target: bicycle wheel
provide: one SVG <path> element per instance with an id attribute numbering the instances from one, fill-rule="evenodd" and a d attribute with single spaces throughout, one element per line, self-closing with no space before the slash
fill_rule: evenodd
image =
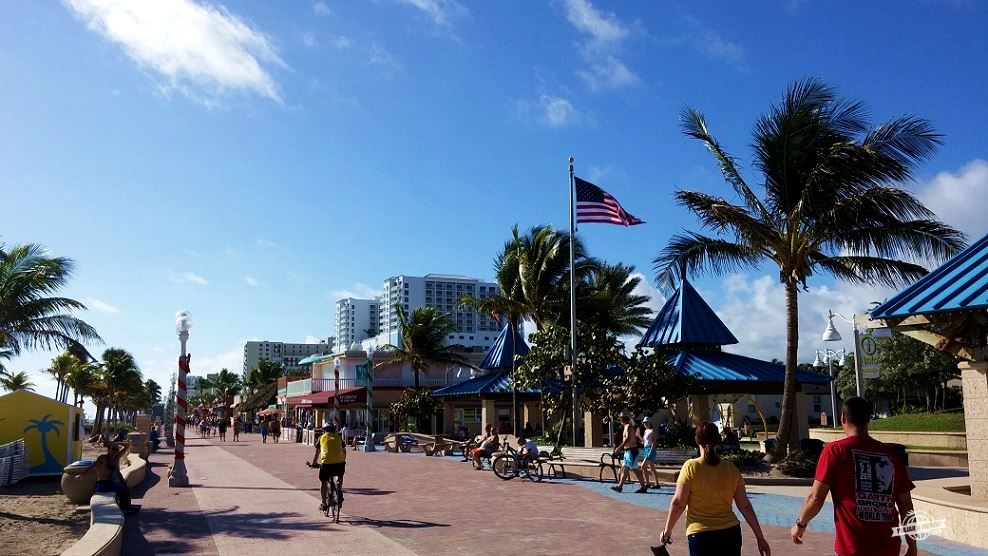
<path id="1" fill-rule="evenodd" d="M 527 477 L 533 482 L 542 482 L 544 475 L 544 471 L 542 463 L 538 461 L 534 462 L 529 462 L 527 468 Z"/>
<path id="2" fill-rule="evenodd" d="M 332 519 L 334 523 L 339 523 L 341 504 L 337 500 L 333 500 L 331 505 L 332 515 Z"/>
<path id="3" fill-rule="evenodd" d="M 513 457 L 503 454 L 496 457 L 492 463 L 492 468 L 496 476 L 503 480 L 509 480 L 518 475 L 518 468 L 517 461 Z"/>

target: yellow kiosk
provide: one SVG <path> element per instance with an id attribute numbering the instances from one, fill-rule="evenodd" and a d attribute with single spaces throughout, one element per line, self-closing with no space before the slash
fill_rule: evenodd
<path id="1" fill-rule="evenodd" d="M 64 467 L 80 458 L 83 439 L 83 409 L 31 392 L 22 390 L 0 396 L 0 445 L 24 438 L 28 460 L 28 476 L 61 475 Z"/>

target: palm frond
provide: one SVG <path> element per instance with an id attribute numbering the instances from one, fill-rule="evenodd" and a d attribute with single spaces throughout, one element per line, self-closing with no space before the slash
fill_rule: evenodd
<path id="1" fill-rule="evenodd" d="M 684 269 L 691 274 L 701 271 L 708 271 L 716 274 L 756 267 L 768 254 L 754 246 L 706 236 L 687 231 L 673 236 L 667 245 L 653 261 L 655 270 L 658 274 L 657 283 L 664 287 L 674 283 L 679 277 L 680 270 Z"/>

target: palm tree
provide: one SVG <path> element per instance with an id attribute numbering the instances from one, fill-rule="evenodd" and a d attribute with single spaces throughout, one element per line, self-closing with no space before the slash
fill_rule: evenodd
<path id="1" fill-rule="evenodd" d="M 30 382 L 29 377 L 26 372 L 8 373 L 4 372 L 0 372 L 0 385 L 6 390 L 11 392 L 21 390 L 34 391 L 34 384 Z"/>
<path id="2" fill-rule="evenodd" d="M 431 307 L 415 308 L 410 317 L 399 303 L 395 307 L 399 324 L 400 346 L 389 344 L 383 348 L 391 353 L 391 359 L 376 366 L 376 368 L 389 367 L 408 363 L 413 372 L 415 389 L 420 387 L 420 375 L 426 371 L 430 364 L 445 365 L 460 365 L 471 366 L 469 362 L 458 352 L 456 346 L 446 345 L 446 337 L 457 329 L 448 314 Z"/>
<path id="3" fill-rule="evenodd" d="M 105 410 L 110 412 L 109 419 L 111 420 L 125 398 L 127 392 L 136 392 L 142 388 L 142 377 L 133 355 L 125 350 L 118 348 L 109 348 L 102 353 L 102 363 L 98 368 L 98 384 L 95 390 L 94 402 L 96 406 L 96 418 L 95 429 L 102 429 L 105 422 L 104 415 Z"/>
<path id="4" fill-rule="evenodd" d="M 240 378 L 235 374 L 224 368 L 218 374 L 214 382 L 214 387 L 224 406 L 226 416 L 229 417 L 229 402 L 230 398 L 239 392 L 241 388 Z"/>
<path id="5" fill-rule="evenodd" d="M 276 381 L 280 377 L 284 376 L 284 366 L 279 362 L 275 362 L 265 359 L 261 359 L 249 373 L 250 385 L 256 388 L 263 386 Z"/>
<path id="6" fill-rule="evenodd" d="M 74 394 L 74 405 L 79 405 L 85 396 L 93 397 L 95 392 L 95 388 L 97 381 L 97 372 L 99 368 L 99 364 L 85 363 L 74 367 L 65 379 L 65 385 L 73 390 Z"/>
<path id="7" fill-rule="evenodd" d="M 825 83 L 810 79 L 790 85 L 781 103 L 757 121 L 754 132 L 755 166 L 764 180 L 764 195 L 759 198 L 741 175 L 736 161 L 709 132 L 703 115 L 689 107 L 682 114 L 683 133 L 702 142 L 713 155 L 724 177 L 741 200 L 738 204 L 698 191 L 680 190 L 673 194 L 678 203 L 693 212 L 704 226 L 714 230 L 714 237 L 688 231 L 674 236 L 655 260 L 660 283 L 669 283 L 679 272 L 703 270 L 722 272 L 755 268 L 768 261 L 777 266 L 786 297 L 786 371 L 778 440 L 779 454 L 796 442 L 795 387 L 798 341 L 798 293 L 814 272 L 829 274 L 837 279 L 857 283 L 878 283 L 894 286 L 913 281 L 927 272 L 923 266 L 908 260 L 938 262 L 950 257 L 964 246 L 964 234 L 941 222 L 910 193 L 890 185 L 910 180 L 916 164 L 931 155 L 941 140 L 927 120 L 903 115 L 870 129 L 863 104 L 840 99 Z"/>
<path id="8" fill-rule="evenodd" d="M 0 243 L 0 361 L 19 355 L 24 349 L 62 349 L 80 341 L 103 341 L 89 324 L 68 313 L 75 310 L 86 310 L 85 305 L 72 299 L 51 296 L 65 285 L 73 270 L 74 264 L 69 258 L 51 257 L 43 246 L 34 244 L 18 245 L 7 251 Z"/>
<path id="9" fill-rule="evenodd" d="M 614 336 L 633 334 L 648 326 L 653 312 L 647 305 L 648 296 L 635 294 L 634 289 L 642 282 L 640 277 L 632 276 L 636 267 L 622 264 L 614 264 L 600 263 L 589 270 L 584 281 L 578 287 L 577 312 L 579 320 L 588 324 L 593 328 Z"/>
<path id="10" fill-rule="evenodd" d="M 53 359 L 51 365 L 46 371 L 56 379 L 56 390 L 55 399 L 64 402 L 67 400 L 67 389 L 66 380 L 77 368 L 83 365 L 82 361 L 72 353 L 66 350 Z"/>
<path id="11" fill-rule="evenodd" d="M 561 322 L 569 313 L 569 234 L 558 231 L 549 225 L 535 226 L 526 235 L 519 235 L 516 226 L 513 230 L 514 254 L 504 258 L 503 264 L 517 265 L 517 297 L 512 293 L 512 298 L 520 300 L 525 309 L 525 314 L 533 319 L 539 329 Z M 576 264 L 577 282 L 581 281 L 586 272 L 596 267 L 597 262 L 587 257 L 584 246 L 578 239 L 574 239 L 574 260 Z"/>
<path id="12" fill-rule="evenodd" d="M 56 436 L 60 436 L 59 425 L 64 425 L 63 421 L 55 420 L 49 420 L 50 413 L 39 420 L 33 419 L 28 422 L 32 423 L 22 431 L 25 433 L 31 430 L 37 430 L 41 437 L 41 445 L 45 460 L 42 464 L 31 467 L 31 473 L 61 472 L 62 466 L 54 457 L 50 451 L 48 444 L 47 436 L 49 432 L 55 432 Z"/>

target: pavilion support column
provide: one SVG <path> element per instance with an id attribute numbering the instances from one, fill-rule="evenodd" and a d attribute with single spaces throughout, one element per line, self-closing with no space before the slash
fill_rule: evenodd
<path id="1" fill-rule="evenodd" d="M 482 409 L 481 407 L 482 430 L 486 430 L 488 425 L 492 425 L 496 428 L 499 424 L 497 418 L 497 411 L 495 407 L 495 403 L 493 399 L 482 399 L 481 401 Z"/>
<path id="2" fill-rule="evenodd" d="M 454 418 L 455 414 L 455 410 L 453 404 L 449 402 L 444 402 L 443 407 L 443 423 L 442 432 L 443 434 L 452 435 L 455 431 L 456 427 Z"/>
<path id="3" fill-rule="evenodd" d="M 970 481 L 972 498 L 988 499 L 988 376 L 988 361 L 981 361 L 964 361 L 958 364 L 961 374 L 962 381 Z"/>
<path id="4" fill-rule="evenodd" d="M 540 410 L 538 402 L 532 401 L 522 403 L 521 409 L 522 413 L 521 417 L 521 425 L 523 429 L 527 422 L 534 430 L 541 423 L 542 419 L 541 420 Z"/>
<path id="5" fill-rule="evenodd" d="M 808 423 L 809 421 L 806 394 L 802 391 L 796 391 L 796 408 L 794 417 L 796 421 L 798 439 L 805 439 L 809 438 L 809 428 Z"/>
<path id="6" fill-rule="evenodd" d="M 690 412 L 690 417 L 694 426 L 698 425 L 703 422 L 710 420 L 710 401 L 708 395 L 691 395 L 690 398 L 691 405 Z"/>
<path id="7" fill-rule="evenodd" d="M 584 446 L 589 447 L 596 447 L 603 446 L 603 437 L 604 429 L 603 416 L 588 411 L 584 413 Z"/>

